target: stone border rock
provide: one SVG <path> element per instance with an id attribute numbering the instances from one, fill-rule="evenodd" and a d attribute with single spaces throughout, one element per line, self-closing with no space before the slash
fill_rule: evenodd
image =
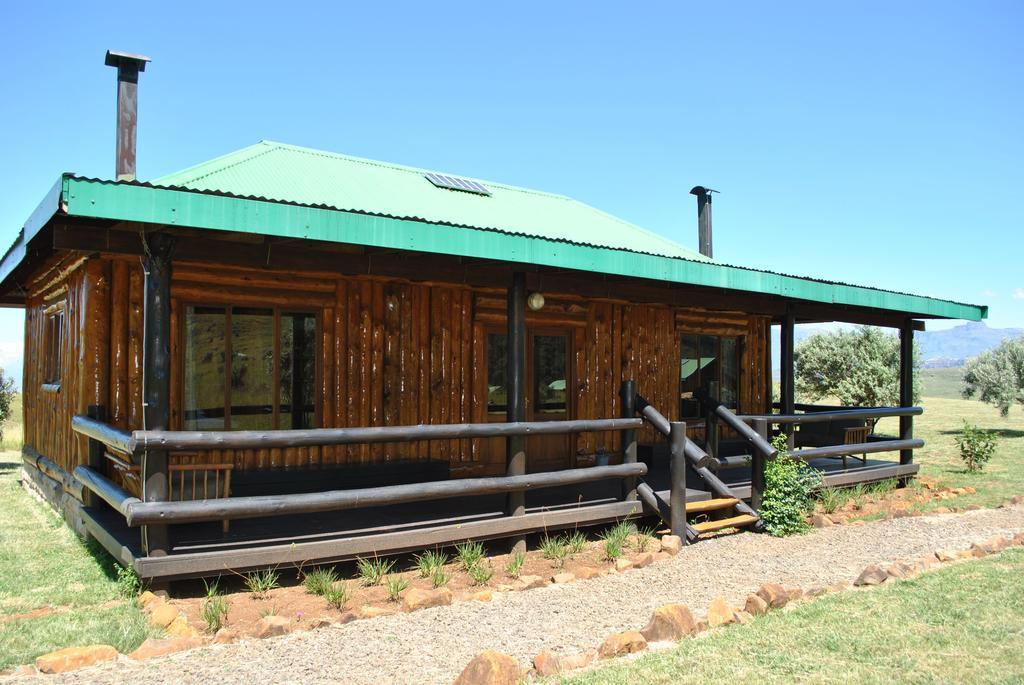
<path id="1" fill-rule="evenodd" d="M 591 666 L 598 660 L 625 658 L 646 650 L 653 644 L 668 645 L 711 629 L 738 623 L 743 624 L 770 611 L 779 610 L 798 600 L 808 601 L 824 595 L 854 588 L 865 589 L 896 580 L 905 580 L 937 567 L 998 553 L 1012 546 L 1024 546 L 1024 532 L 1011 537 L 997 536 L 972 544 L 965 550 L 936 550 L 932 555 L 908 561 L 897 561 L 884 568 L 874 564 L 866 566 L 854 581 L 843 581 L 827 587 L 802 588 L 787 588 L 776 583 L 765 583 L 747 597 L 743 609 L 730 606 L 724 597 L 712 599 L 703 620 L 697 620 L 688 606 L 681 604 L 667 604 L 656 609 L 643 629 L 612 634 L 604 639 L 598 649 L 572 655 L 560 655 L 546 649 L 535 656 L 530 669 L 524 669 L 511 656 L 485 651 L 472 660 L 456 681 L 454 685 L 514 685 L 525 678 L 548 677 Z M 484 669 L 482 664 L 500 664 L 504 666 Z M 478 676 L 479 680 L 469 679 Z"/>

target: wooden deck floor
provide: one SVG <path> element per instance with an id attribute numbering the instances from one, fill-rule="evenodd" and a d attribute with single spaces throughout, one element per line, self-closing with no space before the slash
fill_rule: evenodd
<path id="1" fill-rule="evenodd" d="M 495 539 L 509 536 L 525 524 L 534 533 L 579 527 L 584 528 L 645 514 L 638 503 L 620 501 L 620 481 L 607 481 L 527 492 L 527 516 L 515 521 L 503 515 L 505 496 L 494 495 L 284 517 L 233 521 L 225 535 L 219 523 L 172 526 L 171 554 L 161 557 L 142 557 L 138 530 L 128 529 L 123 519 L 108 509 L 83 509 L 86 527 L 123 563 L 132 564 L 143 577 L 169 579 L 251 569 L 262 566 L 339 561 L 362 556 L 408 552 L 448 544 L 459 539 Z M 821 459 L 811 464 L 824 472 L 825 485 L 848 485 L 914 475 L 919 467 L 872 459 L 865 465 L 854 459 L 844 471 L 840 459 Z M 750 498 L 749 467 L 723 470 L 718 473 L 742 498 Z M 668 464 L 656 459 L 643 480 L 668 500 Z M 701 480 L 691 471 L 688 481 L 690 502 L 710 499 L 710 493 L 700 489 Z"/>

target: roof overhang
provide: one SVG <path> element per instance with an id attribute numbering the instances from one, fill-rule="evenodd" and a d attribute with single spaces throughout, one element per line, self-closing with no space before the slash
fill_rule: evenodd
<path id="1" fill-rule="evenodd" d="M 30 242 L 55 214 L 89 219 L 145 223 L 330 242 L 528 264 L 761 294 L 847 307 L 862 307 L 899 313 L 916 318 L 941 318 L 977 321 L 987 317 L 987 307 L 891 291 L 782 274 L 712 262 L 690 260 L 573 243 L 490 230 L 287 203 L 211 192 L 153 186 L 145 183 L 101 181 L 65 174 L 36 210 L 0 264 L 0 295 L 12 290 L 11 275 L 24 266 Z"/>

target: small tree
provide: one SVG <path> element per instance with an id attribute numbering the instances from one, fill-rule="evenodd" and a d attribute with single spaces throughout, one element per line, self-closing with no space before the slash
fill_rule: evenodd
<path id="1" fill-rule="evenodd" d="M 14 379 L 5 375 L 3 369 L 0 369 L 0 440 L 3 436 L 3 428 L 10 416 L 12 404 L 17 394 L 14 385 Z"/>
<path id="2" fill-rule="evenodd" d="M 1014 403 L 1024 404 L 1024 336 L 1019 338 L 1004 340 L 1000 345 L 971 359 L 966 363 L 963 375 L 963 396 L 969 399 L 977 396 L 981 401 L 997 407 L 1002 415 L 1006 416 Z"/>
<path id="3" fill-rule="evenodd" d="M 963 428 L 955 438 L 956 443 L 966 467 L 969 472 L 980 472 L 995 453 L 997 443 L 994 432 L 984 430 L 964 420 Z"/>
<path id="4" fill-rule="evenodd" d="M 827 397 L 834 397 L 844 406 L 898 406 L 900 402 L 899 386 L 900 366 L 900 342 L 898 336 L 887 334 L 877 327 L 861 326 L 855 329 L 815 334 L 797 346 L 794 352 L 796 391 L 812 402 Z M 918 375 L 914 373 L 914 402 L 919 398 Z M 915 346 L 914 362 L 915 372 L 919 365 L 917 351 Z"/>

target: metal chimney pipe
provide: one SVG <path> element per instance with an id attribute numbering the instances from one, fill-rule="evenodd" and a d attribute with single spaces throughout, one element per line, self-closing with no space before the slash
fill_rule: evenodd
<path id="1" fill-rule="evenodd" d="M 698 214 L 698 234 L 699 252 L 709 258 L 713 258 L 712 215 L 712 199 L 711 194 L 717 191 L 700 186 L 696 186 L 690 190 L 690 194 L 697 196 Z"/>
<path id="2" fill-rule="evenodd" d="M 117 117 L 116 140 L 116 180 L 136 180 L 136 173 L 137 101 L 138 75 L 145 70 L 146 63 L 151 61 L 149 57 L 116 51 L 107 50 L 104 64 L 117 68 Z"/>

